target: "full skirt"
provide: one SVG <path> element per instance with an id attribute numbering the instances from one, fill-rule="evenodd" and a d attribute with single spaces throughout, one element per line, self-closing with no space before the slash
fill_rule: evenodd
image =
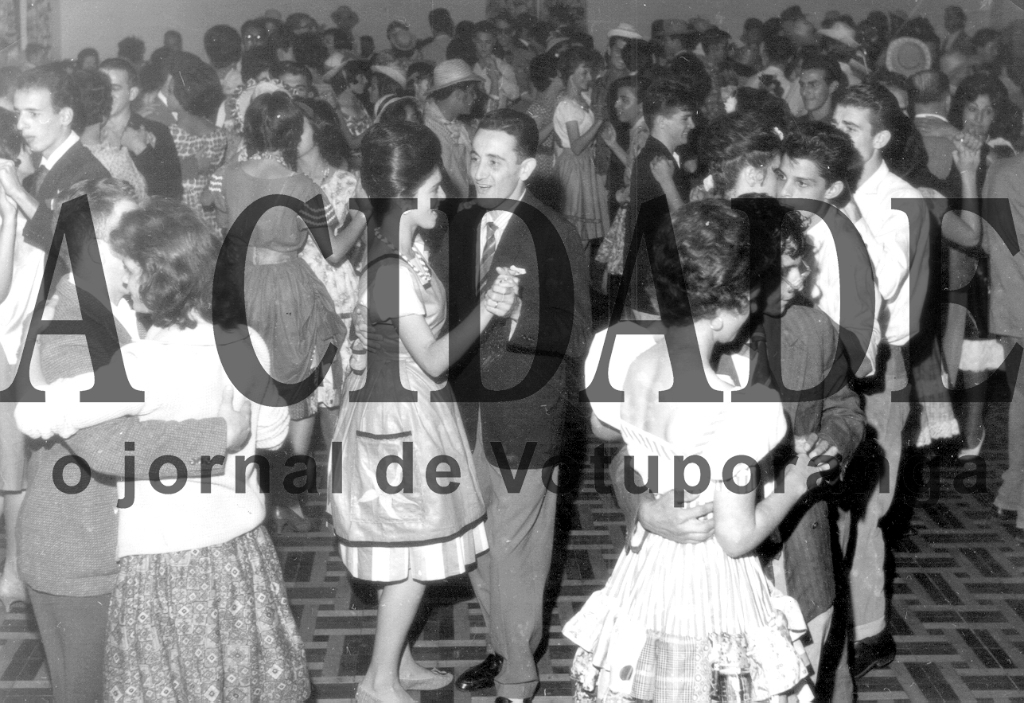
<path id="1" fill-rule="evenodd" d="M 118 578 L 111 599 L 104 673 L 106 701 L 277 701 L 288 703 L 306 700 L 311 693 L 302 643 L 287 600 L 281 568 L 273 545 L 263 526 L 226 543 L 188 551 L 122 557 L 119 563 Z"/>

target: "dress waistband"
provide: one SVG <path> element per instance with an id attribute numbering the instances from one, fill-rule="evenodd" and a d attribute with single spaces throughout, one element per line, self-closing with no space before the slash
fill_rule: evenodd
<path id="1" fill-rule="evenodd" d="M 284 252 L 262 247 L 250 246 L 247 258 L 248 262 L 255 265 L 268 265 L 286 263 L 299 257 L 298 252 Z"/>

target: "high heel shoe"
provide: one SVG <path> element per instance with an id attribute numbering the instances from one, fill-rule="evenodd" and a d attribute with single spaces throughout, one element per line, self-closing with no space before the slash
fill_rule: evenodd
<path id="1" fill-rule="evenodd" d="M 16 605 L 20 604 L 22 610 L 28 607 L 29 599 L 25 585 L 19 581 L 15 581 L 9 578 L 5 570 L 3 574 L 0 578 L 0 604 L 3 608 L 5 613 L 10 613 Z"/>
<path id="2" fill-rule="evenodd" d="M 958 454 L 958 459 L 963 460 L 968 458 L 980 456 L 985 439 L 985 428 L 982 427 L 981 437 L 976 446 L 970 447 L 963 447 Z"/>
<path id="3" fill-rule="evenodd" d="M 272 522 L 276 533 L 279 534 L 288 531 L 299 533 L 310 533 L 313 529 L 313 522 L 308 517 L 301 515 L 289 506 L 279 505 L 275 505 L 272 511 Z"/>

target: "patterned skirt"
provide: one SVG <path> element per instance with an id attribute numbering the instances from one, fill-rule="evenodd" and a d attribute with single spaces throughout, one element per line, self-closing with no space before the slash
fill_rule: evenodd
<path id="1" fill-rule="evenodd" d="M 106 700 L 119 702 L 168 700 L 189 701 L 304 701 L 311 695 L 302 642 L 287 601 L 281 569 L 272 543 L 263 526 L 226 543 L 200 549 L 162 554 L 128 556 L 120 559 L 117 584 L 111 597 L 104 674 Z"/>

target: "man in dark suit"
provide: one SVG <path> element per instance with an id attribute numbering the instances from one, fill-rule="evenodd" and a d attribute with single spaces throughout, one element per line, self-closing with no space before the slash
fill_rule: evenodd
<path id="1" fill-rule="evenodd" d="M 681 205 L 689 195 L 688 176 L 680 166 L 680 158 L 675 151 L 687 143 L 698 107 L 679 82 L 661 78 L 650 85 L 643 98 L 643 114 L 651 134 L 634 162 L 629 202 L 627 206 L 623 281 L 628 287 L 626 291 L 624 317 L 628 319 L 657 319 L 657 304 L 649 293 L 653 284 L 646 238 L 655 236 L 659 225 L 669 211 Z M 651 167 L 655 161 L 666 161 L 671 169 L 671 185 L 662 183 Z M 635 258 L 630 260 L 630 247 L 637 247 Z M 646 239 L 636 242 L 642 234 Z"/>
<path id="2" fill-rule="evenodd" d="M 501 266 L 526 270 L 520 277 L 520 296 L 508 318 L 493 322 L 451 377 L 474 453 L 475 470 L 488 507 L 486 527 L 491 551 L 480 557 L 470 576 L 488 626 L 491 653 L 483 663 L 465 672 L 456 683 L 462 690 L 480 690 L 496 683 L 499 701 L 528 699 L 534 694 L 539 680 L 534 654 L 543 636 L 543 596 L 552 554 L 558 473 L 562 459 L 567 410 L 578 398 L 579 386 L 573 361 L 582 355 L 589 337 L 590 311 L 587 263 L 578 234 L 568 222 L 530 194 L 525 185 L 535 168 L 539 134 L 531 117 L 505 108 L 485 116 L 473 141 L 470 172 L 478 195 L 477 203 L 460 211 L 452 220 L 451 235 L 437 258 L 447 263 L 446 245 L 451 247 L 451 325 L 456 325 L 476 307 L 479 292 L 487 289 Z"/>
<path id="3" fill-rule="evenodd" d="M 40 155 L 41 161 L 35 173 L 26 180 L 24 186 L 18 181 L 12 167 L 0 167 L 0 186 L 16 202 L 28 221 L 23 235 L 28 242 L 47 252 L 53 235 L 53 215 L 52 202 L 61 191 L 82 180 L 110 177 L 108 171 L 80 142 L 74 128 L 79 127 L 84 115 L 76 87 L 67 72 L 55 67 L 40 67 L 20 75 L 14 97 L 14 105 L 18 118 L 18 128 L 30 151 Z"/>
<path id="4" fill-rule="evenodd" d="M 177 201 L 182 199 L 183 193 L 180 162 L 173 139 L 167 126 L 140 116 L 132 110 L 132 103 L 139 95 L 137 71 L 133 65 L 124 59 L 112 58 L 100 63 L 100 70 L 110 78 L 112 99 L 111 114 L 103 129 L 105 138 L 111 137 L 114 142 L 127 148 L 136 167 L 145 179 L 148 195 L 165 197 Z"/>

